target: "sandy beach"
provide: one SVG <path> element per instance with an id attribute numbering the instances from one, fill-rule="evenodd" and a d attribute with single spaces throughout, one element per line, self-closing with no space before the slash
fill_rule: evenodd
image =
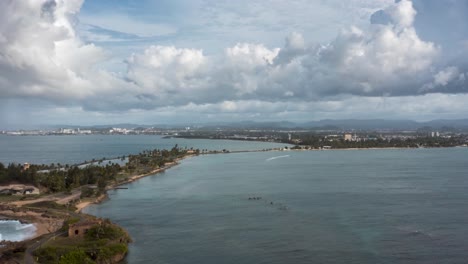
<path id="1" fill-rule="evenodd" d="M 75 210 L 76 213 L 80 213 L 83 209 L 92 204 L 97 204 L 103 201 L 108 198 L 107 194 L 103 194 L 98 197 L 92 200 L 88 200 L 79 202 L 74 206 L 78 209 Z"/>

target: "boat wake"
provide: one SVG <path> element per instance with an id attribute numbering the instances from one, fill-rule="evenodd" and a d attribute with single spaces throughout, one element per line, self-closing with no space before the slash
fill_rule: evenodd
<path id="1" fill-rule="evenodd" d="M 271 161 L 277 159 L 290 157 L 290 155 L 284 155 L 282 156 L 278 156 L 269 158 L 264 161 L 268 161 L 266 162 Z"/>

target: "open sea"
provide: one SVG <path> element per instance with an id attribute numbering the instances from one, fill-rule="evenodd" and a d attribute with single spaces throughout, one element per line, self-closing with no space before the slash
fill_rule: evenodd
<path id="1" fill-rule="evenodd" d="M 109 218 L 126 228 L 134 239 L 127 259 L 127 263 L 234 263 L 370 263 L 468 263 L 468 148 L 451 148 L 446 149 L 372 150 L 342 150 L 299 152 L 270 152 L 201 156 L 188 159 L 164 173 L 148 177 L 127 185 L 129 189 L 110 191 L 110 200 L 86 209 L 87 213 Z M 261 196 L 260 200 L 248 199 Z"/>
<path id="2" fill-rule="evenodd" d="M 441 149 L 405 149 L 266 152 L 208 155 L 189 158 L 163 173 L 147 177 L 126 185 L 127 189 L 109 191 L 110 200 L 86 208 L 85 212 L 110 219 L 128 230 L 133 239 L 126 262 L 130 264 L 143 263 L 337 263 L 468 263 L 468 148 L 445 148 Z M 214 144 L 221 144 L 220 148 L 234 150 L 271 148 L 271 144 L 255 142 L 186 140 L 174 139 L 167 140 L 151 136 L 108 136 L 60 137 L 0 137 L 0 159 L 4 162 L 79 162 L 96 158 L 116 156 L 138 152 L 144 149 L 170 147 L 177 143 L 181 146 L 218 149 Z"/>

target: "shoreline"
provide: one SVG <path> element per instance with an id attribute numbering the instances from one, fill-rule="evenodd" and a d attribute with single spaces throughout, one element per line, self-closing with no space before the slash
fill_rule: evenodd
<path id="1" fill-rule="evenodd" d="M 19 217 L 14 216 L 8 217 L 4 215 L 0 216 L 0 221 L 16 221 L 23 225 L 30 225 L 34 226 L 34 234 L 22 240 L 16 241 L 4 240 L 0 240 L 0 242 L 6 241 L 13 242 L 19 242 L 28 241 L 36 238 L 46 234 L 50 233 L 48 229 L 48 224 L 44 222 L 31 220 L 26 220 Z"/>
<path id="2" fill-rule="evenodd" d="M 7 221 L 18 221 L 22 224 L 32 224 L 35 228 L 34 235 L 33 235 L 26 239 L 17 242 L 25 242 L 30 241 L 39 237 L 46 234 L 52 233 L 58 230 L 63 224 L 63 220 L 44 216 L 44 212 L 38 212 L 30 210 L 16 210 L 17 208 L 9 207 L 4 207 L 0 209 L 0 220 Z"/>
<path id="3" fill-rule="evenodd" d="M 223 151 L 196 154 L 192 154 L 185 156 L 167 164 L 164 166 L 153 170 L 147 173 L 133 175 L 125 180 L 110 185 L 106 188 L 106 192 L 93 200 L 81 201 L 74 205 L 76 208 L 75 213 L 81 213 L 84 209 L 92 204 L 98 204 L 108 199 L 107 191 L 112 190 L 120 186 L 137 181 L 142 178 L 158 174 L 180 164 L 182 160 L 196 156 L 202 155 L 225 154 L 264 152 L 279 152 L 302 151 L 334 151 L 341 150 L 345 151 L 358 150 L 401 150 L 424 149 L 468 148 L 464 146 L 442 147 L 425 147 L 421 148 L 413 147 L 387 147 L 365 148 L 342 148 L 320 149 L 292 149 L 289 145 L 287 149 L 281 148 L 254 150 L 247 150 L 231 151 L 221 152 Z M 23 223 L 33 224 L 36 229 L 34 236 L 22 241 L 29 241 L 46 234 L 56 232 L 57 220 L 52 222 L 50 218 L 44 217 L 39 213 L 32 211 L 17 211 L 13 209 L 4 209 L 0 209 L 0 220 L 17 220 Z M 7 205 L 10 203 L 6 203 L 2 205 Z M 11 205 L 15 205 L 14 201 Z"/>
<path id="4" fill-rule="evenodd" d="M 134 182 L 140 179 L 145 177 L 152 176 L 165 171 L 175 166 L 180 164 L 179 162 L 185 159 L 190 158 L 197 155 L 188 155 L 178 159 L 174 161 L 169 163 L 162 167 L 155 169 L 150 172 L 131 176 L 126 180 L 111 185 L 106 188 L 106 193 L 98 197 L 92 201 L 85 201 L 77 203 L 74 207 L 78 208 L 74 211 L 77 213 L 81 213 L 83 209 L 93 204 L 98 204 L 108 199 L 109 199 L 107 192 L 108 190 L 112 190 L 119 186 L 120 186 Z"/>
<path id="5" fill-rule="evenodd" d="M 31 241 L 41 236 L 55 232 L 60 228 L 63 223 L 63 220 L 49 218 L 42 215 L 41 213 L 30 210 L 20 210 L 21 203 L 19 205 L 18 201 L 10 203 L 8 202 L 0 204 L 0 213 L 0 220 L 20 221 L 22 223 L 34 225 L 35 229 L 34 235 L 28 238 L 17 242 L 26 242 Z M 76 210 L 73 212 L 81 214 L 83 209 L 84 209 L 92 204 L 98 204 L 108 199 L 107 191 L 114 189 L 119 186 L 133 182 L 145 177 L 151 176 L 165 171 L 179 164 L 182 160 L 196 156 L 195 154 L 190 154 L 169 163 L 162 167 L 153 170 L 147 173 L 133 175 L 124 181 L 115 183 L 108 186 L 105 193 L 94 199 L 85 201 L 82 201 L 75 204 Z M 40 201 L 47 200 L 44 198 L 39 198 Z M 27 201 L 26 203 L 37 202 L 35 201 Z M 6 206 L 3 209 L 2 206 Z"/>
<path id="6" fill-rule="evenodd" d="M 440 149 L 461 147 L 466 148 L 462 146 L 455 146 L 453 147 L 425 147 L 421 148 L 415 147 L 385 147 L 363 148 L 343 148 L 321 149 L 291 149 L 290 147 L 287 149 L 278 149 L 256 150 L 242 150 L 236 151 L 201 153 L 198 155 L 194 154 L 188 155 L 182 158 L 177 159 L 173 162 L 169 163 L 163 167 L 155 169 L 150 172 L 131 176 L 126 180 L 111 185 L 106 188 L 106 193 L 102 195 L 91 201 L 83 201 L 76 204 L 75 207 L 78 208 L 74 211 L 77 213 L 82 213 L 82 210 L 89 206 L 93 204 L 99 204 L 110 198 L 107 193 L 108 190 L 112 190 L 120 186 L 134 182 L 142 178 L 158 174 L 180 164 L 179 162 L 185 159 L 190 158 L 197 156 L 203 155 L 226 154 L 254 153 L 257 152 L 275 152 L 306 151 L 337 151 L 341 150 L 345 151 L 360 150 L 401 150 L 424 149 Z"/>
<path id="7" fill-rule="evenodd" d="M 199 156 L 195 154 L 191 154 L 167 164 L 163 167 L 152 170 L 151 172 L 140 174 L 130 176 L 129 178 L 121 182 L 115 183 L 111 185 L 106 188 L 106 193 L 90 201 L 85 201 L 79 202 L 74 206 L 78 209 L 75 210 L 76 213 L 81 213 L 83 209 L 93 204 L 98 204 L 108 199 L 107 191 L 112 190 L 120 186 L 134 182 L 142 178 L 154 175 L 165 171 L 171 168 L 180 164 L 179 162 L 185 159 L 197 156 Z M 385 147 L 363 148 L 342 148 L 320 149 L 291 149 L 289 146 L 288 149 L 279 149 L 249 150 L 229 151 L 225 152 L 219 151 L 220 152 L 200 153 L 199 155 L 229 154 L 233 154 L 263 152 L 278 152 L 301 151 L 337 151 L 341 150 L 345 151 L 360 150 L 401 150 L 424 149 L 436 149 L 455 148 L 457 147 L 466 148 L 462 146 L 455 146 L 453 147 L 425 147 L 421 148 L 413 147 Z"/>

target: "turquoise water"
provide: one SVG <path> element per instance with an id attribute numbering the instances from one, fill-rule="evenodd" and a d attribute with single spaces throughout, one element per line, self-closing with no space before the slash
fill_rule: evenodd
<path id="1" fill-rule="evenodd" d="M 47 164 L 53 163 L 72 164 L 84 162 L 85 160 L 89 161 L 93 159 L 110 158 L 131 154 L 136 154 L 144 150 L 159 148 L 160 149 L 168 149 L 174 147 L 177 143 L 180 147 L 195 148 L 213 150 L 260 150 L 266 148 L 284 147 L 285 144 L 270 143 L 264 142 L 196 139 L 182 139 L 178 138 L 164 139 L 160 136 L 156 135 L 87 135 L 65 136 L 14 136 L 0 135 L 0 162 L 6 164 L 12 162 L 24 163 Z"/>
<path id="2" fill-rule="evenodd" d="M 310 152 L 267 152 L 201 156 L 188 159 L 162 174 L 148 177 L 127 185 L 129 189 L 110 191 L 110 200 L 86 209 L 88 213 L 109 218 L 126 228 L 134 239 L 127 259 L 128 263 L 359 263 L 468 263 L 468 148 L 445 149 L 371 150 L 314 151 Z M 262 197 L 262 200 L 249 200 L 248 197 Z"/>

